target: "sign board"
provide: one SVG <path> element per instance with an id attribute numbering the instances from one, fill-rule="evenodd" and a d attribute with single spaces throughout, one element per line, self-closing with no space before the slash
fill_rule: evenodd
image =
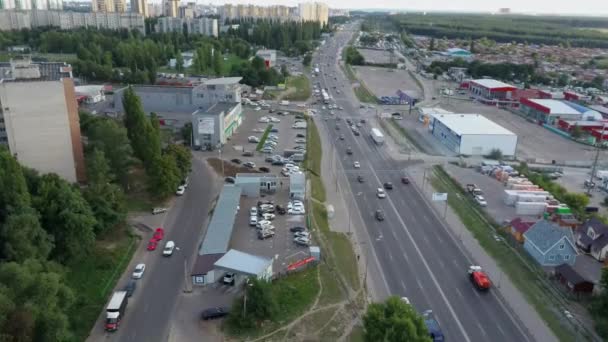
<path id="1" fill-rule="evenodd" d="M 215 128 L 215 120 L 212 118 L 199 118 L 198 121 L 198 134 L 214 134 Z"/>
<path id="2" fill-rule="evenodd" d="M 433 193 L 432 196 L 432 201 L 447 201 L 448 195 L 448 193 Z"/>

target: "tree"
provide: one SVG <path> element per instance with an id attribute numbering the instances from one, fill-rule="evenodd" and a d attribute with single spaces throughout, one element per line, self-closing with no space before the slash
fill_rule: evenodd
<path id="1" fill-rule="evenodd" d="M 260 322 L 268 320 L 272 321 L 276 319 L 279 307 L 277 302 L 272 293 L 271 283 L 265 280 L 252 277 L 247 280 L 247 286 L 245 286 L 246 306 L 245 305 L 245 297 L 235 299 L 228 320 L 229 327 L 234 331 L 241 331 L 250 329 L 256 326 Z"/>
<path id="2" fill-rule="evenodd" d="M 0 248 L 0 258 L 11 261 L 22 261 L 33 258 L 45 260 L 49 255 L 53 247 L 51 236 L 41 227 L 38 215 L 33 208 L 29 207 L 19 208 L 19 211 L 8 216 L 5 223 L 0 226 L 0 241 L 2 241 Z"/>
<path id="3" fill-rule="evenodd" d="M 192 123 L 188 121 L 180 130 L 180 134 L 181 138 L 186 146 L 191 146 L 192 142 Z"/>
<path id="4" fill-rule="evenodd" d="M 165 154 L 173 158 L 177 167 L 179 170 L 179 178 L 184 180 L 189 173 L 191 169 L 192 163 L 192 155 L 189 149 L 181 145 L 174 144 L 170 144 L 165 150 Z"/>
<path id="5" fill-rule="evenodd" d="M 303 57 L 303 61 L 302 62 L 304 66 L 310 66 L 312 61 L 312 55 L 309 53 Z"/>
<path id="6" fill-rule="evenodd" d="M 184 69 L 184 62 L 183 57 L 181 51 L 178 50 L 175 58 L 176 60 L 176 71 L 179 73 L 183 73 Z"/>
<path id="7" fill-rule="evenodd" d="M 147 170 L 148 180 L 148 187 L 150 192 L 159 198 L 164 198 L 174 193 L 181 179 L 180 176 L 180 171 L 175 160 L 172 156 L 165 155 L 156 157 Z"/>
<path id="8" fill-rule="evenodd" d="M 575 125 L 572 129 L 572 130 L 570 134 L 573 139 L 577 139 L 581 138 L 581 137 L 583 133 L 582 129 L 579 125 Z"/>
<path id="9" fill-rule="evenodd" d="M 87 178 L 89 183 L 96 184 L 101 184 L 109 182 L 112 178 L 110 169 L 109 164 L 104 154 L 100 149 L 94 148 L 92 152 L 88 154 L 86 160 L 86 164 Z"/>
<path id="10" fill-rule="evenodd" d="M 594 300 L 591 305 L 591 310 L 590 310 L 595 322 L 596 330 L 600 336 L 604 338 L 608 338 L 608 291 L 602 291 Z M 608 289 L 608 269 L 604 268 L 602 271 L 601 280 L 600 279 L 601 288 Z"/>
<path id="11" fill-rule="evenodd" d="M 391 296 L 383 303 L 373 303 L 369 305 L 363 319 L 364 331 L 364 340 L 371 342 L 379 341 L 392 342 L 430 342 L 431 340 L 423 319 L 414 309 L 412 306 L 406 303 L 396 296 Z"/>
<path id="12" fill-rule="evenodd" d="M 125 124 L 129 139 L 133 148 L 134 154 L 148 167 L 151 162 L 160 155 L 160 150 L 161 146 L 159 133 L 154 127 L 151 121 L 145 116 L 140 99 L 130 86 L 124 93 L 123 99 L 123 103 L 125 114 Z"/>
<path id="13" fill-rule="evenodd" d="M 431 38 L 429 45 L 429 49 L 430 51 L 434 51 L 435 49 L 435 38 Z"/>
<path id="14" fill-rule="evenodd" d="M 218 48 L 214 53 L 213 60 L 213 67 L 215 75 L 219 77 L 223 75 L 223 57 Z"/>
<path id="15" fill-rule="evenodd" d="M 40 221 L 43 228 L 54 237 L 55 246 L 50 255 L 61 262 L 70 261 L 87 254 L 91 250 L 95 240 L 94 228 L 97 222 L 90 207 L 81 194 L 79 190 L 54 174 L 47 174 L 40 177 L 37 185 L 31 189 L 33 206 L 40 214 Z"/>
<path id="16" fill-rule="evenodd" d="M 281 66 L 281 72 L 282 76 L 286 78 L 290 75 L 286 65 L 284 64 L 282 65 Z"/>

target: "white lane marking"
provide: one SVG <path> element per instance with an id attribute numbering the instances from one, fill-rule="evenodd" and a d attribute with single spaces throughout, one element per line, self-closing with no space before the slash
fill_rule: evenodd
<path id="1" fill-rule="evenodd" d="M 416 252 L 420 258 L 430 277 L 434 284 L 437 288 L 439 293 L 446 305 L 458 327 L 466 341 L 471 342 L 470 338 L 465 330 L 463 325 L 440 285 L 432 270 L 420 249 L 416 241 L 407 228 L 405 223 L 401 217 L 397 208 L 394 204 L 390 197 L 386 197 L 387 201 L 397 215 L 400 224 L 413 245 Z M 378 176 L 373 168 L 369 167 L 378 184 L 382 184 Z M 359 141 L 355 140 L 355 141 L 361 151 L 363 150 Z"/>
<path id="2" fill-rule="evenodd" d="M 391 253 L 390 254 L 390 249 L 386 249 L 387 252 L 390 260 L 391 262 L 393 261 L 393 257 Z"/>
<path id="3" fill-rule="evenodd" d="M 437 260 L 439 264 L 442 269 L 446 269 L 445 265 L 442 259 L 440 258 L 438 259 Z"/>
<path id="4" fill-rule="evenodd" d="M 407 295 L 407 288 L 403 280 L 400 281 L 400 282 L 402 286 L 402 287 Z"/>
<path id="5" fill-rule="evenodd" d="M 487 333 L 481 324 L 477 321 L 476 324 L 479 328 L 481 331 L 483 335 L 487 337 L 488 335 Z"/>
<path id="6" fill-rule="evenodd" d="M 459 288 L 455 287 L 455 289 L 460 297 L 464 298 L 463 294 L 462 293 Z"/>

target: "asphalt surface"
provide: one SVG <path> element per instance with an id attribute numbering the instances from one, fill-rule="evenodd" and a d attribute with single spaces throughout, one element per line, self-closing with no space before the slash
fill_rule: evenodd
<path id="1" fill-rule="evenodd" d="M 89 337 L 88 341 L 119 341 L 123 342 L 156 341 L 167 341 L 171 321 L 179 293 L 184 289 L 185 281 L 190 281 L 190 271 L 194 254 L 195 255 L 210 208 L 212 197 L 215 193 L 212 170 L 204 165 L 204 161 L 195 157 L 193 161 L 193 170 L 189 178 L 189 185 L 185 194 L 177 199 L 165 218 L 162 226 L 165 230 L 165 236 L 156 251 L 149 252 L 145 250 L 147 240 L 143 240 L 142 244 L 131 262 L 131 266 L 142 261 L 146 264 L 146 270 L 128 304 L 124 318 L 118 331 L 109 334 L 103 330 L 103 319 L 105 311 L 100 315 L 100 319 Z M 176 249 L 172 257 L 162 257 L 162 248 L 165 242 L 170 240 L 175 241 Z M 131 272 L 127 271 L 123 278 L 129 277 Z M 125 283 L 127 279 L 122 279 L 120 284 Z M 186 270 L 186 260 L 188 265 Z"/>
<path id="2" fill-rule="evenodd" d="M 326 125 L 320 132 L 329 135 L 332 141 L 340 134 L 345 135 L 345 140 L 335 140 L 336 156 L 342 165 L 337 167 L 345 173 L 349 181 L 349 187 L 363 218 L 369 239 L 383 276 L 373 281 L 388 289 L 389 293 L 400 296 L 407 296 L 418 311 L 432 309 L 447 339 L 451 341 L 533 341 L 528 333 L 506 305 L 501 297 L 492 290 L 486 293 L 479 293 L 470 282 L 467 273 L 468 266 L 474 263 L 458 241 L 427 204 L 415 187 L 401 184 L 401 177 L 407 173 L 407 162 L 397 162 L 390 157 L 383 146 L 378 146 L 371 140 L 369 120 L 361 129 L 361 136 L 354 136 L 344 119 L 348 117 L 360 120 L 359 104 L 350 88 L 350 84 L 340 70 L 336 60 L 340 46 L 347 44 L 352 32 L 342 31 L 329 39 L 312 61 L 321 65 L 321 77 L 313 78 L 313 82 L 320 81 L 323 88 L 327 87 L 337 105 L 344 107 L 344 111 L 336 111 L 337 117 L 342 117 L 339 131 L 335 131 L 336 121 L 331 117 L 326 122 L 324 113 L 315 117 L 317 125 Z M 388 198 L 378 199 L 375 190 L 387 181 L 393 182 L 394 190 L 387 190 Z M 377 209 L 383 210 L 386 219 L 382 222 L 376 221 L 374 214 Z M 345 152 L 347 147 L 352 147 L 353 155 L 348 157 Z M 360 170 L 353 167 L 353 161 L 361 162 Z M 365 178 L 364 184 L 357 181 L 358 174 Z M 333 89 L 334 85 L 343 90 L 339 94 Z M 324 156 L 331 156 L 332 152 L 328 151 Z"/>

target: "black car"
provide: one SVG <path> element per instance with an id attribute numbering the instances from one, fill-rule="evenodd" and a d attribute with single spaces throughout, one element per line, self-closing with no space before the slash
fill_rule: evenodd
<path id="1" fill-rule="evenodd" d="M 299 138 L 304 138 L 307 136 L 303 135 L 305 134 L 300 133 L 296 134 L 296 137 Z"/>
<path id="2" fill-rule="evenodd" d="M 248 157 L 254 156 L 254 153 L 251 151 L 244 151 L 242 155 Z"/>
<path id="3" fill-rule="evenodd" d="M 265 204 L 267 204 L 274 205 L 274 201 L 270 200 L 262 200 L 264 201 L 259 201 L 257 202 L 257 206 L 260 207 Z"/>
<path id="4" fill-rule="evenodd" d="M 306 228 L 301 226 L 290 227 L 290 232 L 302 232 L 306 231 Z"/>
<path id="5" fill-rule="evenodd" d="M 353 153 L 351 148 L 349 146 L 346 151 L 347 155 L 352 155 Z"/>
<path id="6" fill-rule="evenodd" d="M 268 173 L 270 172 L 270 169 L 266 167 L 260 167 L 259 169 L 261 172 Z"/>
<path id="7" fill-rule="evenodd" d="M 383 221 L 384 219 L 384 215 L 382 210 L 378 210 L 375 212 L 375 216 L 378 221 Z"/>
<path id="8" fill-rule="evenodd" d="M 410 182 L 409 178 L 404 176 L 404 177 L 401 178 L 402 183 L 405 184 L 409 184 Z"/>
<path id="9" fill-rule="evenodd" d="M 340 130 L 340 126 L 338 125 L 336 125 L 335 128 L 336 130 Z"/>
<path id="10" fill-rule="evenodd" d="M 344 140 L 345 139 L 344 135 L 341 135 L 339 136 L 340 140 Z"/>
<path id="11" fill-rule="evenodd" d="M 353 134 L 356 136 L 359 136 L 360 134 L 361 133 L 357 130 L 353 130 Z"/>
<path id="12" fill-rule="evenodd" d="M 285 215 L 287 212 L 286 208 L 280 205 L 276 205 L 276 207 L 275 207 L 278 214 L 283 215 Z"/>
<path id="13" fill-rule="evenodd" d="M 357 179 L 359 183 L 363 183 L 364 181 L 364 180 L 363 176 L 359 175 L 357 178 Z"/>
<path id="14" fill-rule="evenodd" d="M 229 183 L 234 184 L 235 182 L 235 178 L 233 177 L 226 177 L 225 180 L 226 183 Z"/>
<path id="15" fill-rule="evenodd" d="M 209 308 L 204 310 L 201 315 L 202 320 L 207 320 L 221 318 L 226 316 L 230 313 L 229 312 L 228 308 L 222 307 L 212 307 L 214 308 Z"/>
<path id="16" fill-rule="evenodd" d="M 124 292 L 125 290 L 127 293 L 127 297 L 131 297 L 134 292 L 136 289 L 136 281 L 132 279 L 133 280 L 130 280 L 124 288 Z"/>
<path id="17" fill-rule="evenodd" d="M 365 119 L 361 119 L 360 122 L 361 123 L 363 124 L 367 122 L 366 121 Z"/>
<path id="18" fill-rule="evenodd" d="M 272 157 L 266 157 L 265 159 L 265 163 L 266 162 L 272 163 L 274 160 L 274 158 Z"/>
<path id="19" fill-rule="evenodd" d="M 388 190 L 392 190 L 393 188 L 393 184 L 390 182 L 385 182 L 384 184 L 384 188 Z"/>
<path id="20" fill-rule="evenodd" d="M 273 113 L 274 111 L 271 107 L 268 111 L 269 113 Z"/>
<path id="21" fill-rule="evenodd" d="M 230 161 L 236 164 L 241 164 L 241 160 L 239 159 L 233 159 Z"/>

